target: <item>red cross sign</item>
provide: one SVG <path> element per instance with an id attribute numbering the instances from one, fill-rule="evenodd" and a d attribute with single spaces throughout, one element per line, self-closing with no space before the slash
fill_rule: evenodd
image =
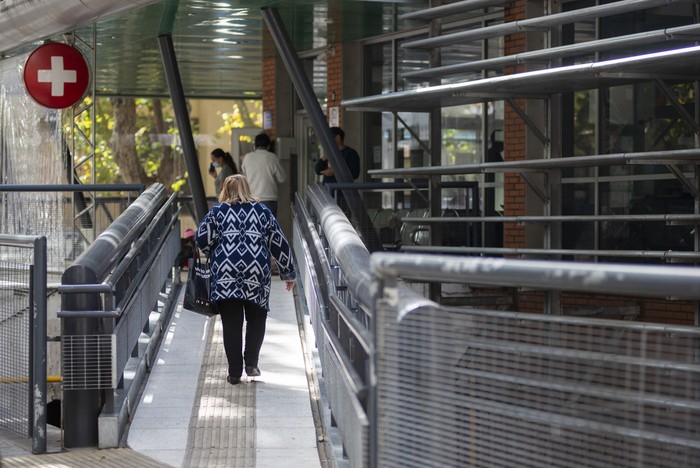
<path id="1" fill-rule="evenodd" d="M 90 81 L 89 69 L 86 60 L 80 51 L 73 47 L 62 43 L 50 43 L 39 47 L 30 54 L 25 64 L 24 73 L 24 80 L 27 90 L 32 98 L 38 103 L 46 107 L 55 109 L 71 107 L 83 97 Z"/>

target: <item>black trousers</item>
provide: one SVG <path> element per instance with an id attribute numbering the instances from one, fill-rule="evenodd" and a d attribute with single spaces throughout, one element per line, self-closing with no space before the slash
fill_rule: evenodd
<path id="1" fill-rule="evenodd" d="M 244 366 L 257 366 L 261 347 L 264 339 L 266 325 L 267 311 L 255 303 L 238 299 L 227 299 L 222 301 L 217 301 L 221 316 L 223 328 L 223 335 L 224 347 L 228 362 L 228 373 L 231 378 L 241 378 Z M 246 322 L 245 347 L 243 343 L 243 327 L 244 317 Z"/>

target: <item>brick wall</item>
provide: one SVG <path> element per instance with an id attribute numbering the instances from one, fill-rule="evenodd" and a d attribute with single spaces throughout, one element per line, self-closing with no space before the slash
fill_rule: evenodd
<path id="1" fill-rule="evenodd" d="M 335 43 L 331 46 L 335 54 L 329 54 L 327 61 L 327 103 L 326 116 L 329 117 L 328 107 L 339 107 L 339 126 L 342 127 L 343 115 L 343 110 L 340 104 L 343 97 L 343 47 L 342 43 Z"/>
<path id="2" fill-rule="evenodd" d="M 262 96 L 263 112 L 271 112 L 272 116 L 272 128 L 264 130 L 274 142 L 276 135 L 275 129 L 276 125 L 276 104 L 277 68 L 277 57 L 263 58 L 263 69 L 262 78 L 263 82 L 262 91 Z"/>
<path id="3" fill-rule="evenodd" d="M 525 159 L 527 146 L 526 131 L 526 125 L 513 109 L 506 103 L 504 113 L 504 159 L 508 161 Z M 504 197 L 504 216 L 516 216 L 525 214 L 525 200 L 526 186 L 523 180 L 516 174 L 506 173 L 504 177 L 505 192 Z M 524 226 L 513 223 L 504 223 L 504 248 L 522 248 L 526 246 L 526 232 Z M 525 33 L 519 33 L 506 36 L 504 41 L 505 55 L 511 55 L 526 51 Z M 518 0 L 513 2 L 505 10 L 505 22 L 526 19 L 525 0 Z M 524 66 L 520 66 L 505 68 L 505 74 L 509 74 L 524 71 Z M 514 100 L 521 109 L 526 109 L 526 101 L 522 99 Z"/>

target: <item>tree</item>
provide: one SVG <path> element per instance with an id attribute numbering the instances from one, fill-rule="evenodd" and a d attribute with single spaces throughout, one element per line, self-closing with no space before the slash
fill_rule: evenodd
<path id="1" fill-rule="evenodd" d="M 181 153 L 176 145 L 178 129 L 175 124 L 174 111 L 169 100 L 120 97 L 99 98 L 93 107 L 89 99 L 85 101 L 88 111 L 80 115 L 78 125 L 81 133 L 88 139 L 95 133 L 95 149 L 94 168 L 89 164 L 82 164 L 75 170 L 82 182 L 90 184 L 93 170 L 96 183 L 133 183 L 149 185 L 155 182 L 162 183 L 168 191 L 180 191 L 186 182 L 187 175 Z M 261 101 L 237 100 L 232 103 L 232 113 L 221 113 L 222 125 L 216 132 L 230 135 L 233 128 L 261 126 Z M 74 157 L 77 165 L 89 152 L 88 145 L 84 141 Z M 91 128 L 91 115 L 95 112 L 95 129 Z M 193 124 L 193 133 L 199 132 L 197 126 Z"/>
<path id="2" fill-rule="evenodd" d="M 137 147 L 136 140 L 138 129 L 136 122 L 136 100 L 132 98 L 115 97 L 117 98 L 110 98 L 114 114 L 114 124 L 113 131 L 110 143 L 115 162 L 119 166 L 122 182 L 129 183 L 141 183 L 145 185 L 150 185 L 155 178 L 148 176 L 137 152 Z"/>
<path id="3" fill-rule="evenodd" d="M 262 126 L 262 101 L 256 100 L 235 100 L 232 108 L 232 112 L 228 113 L 220 113 L 224 124 L 218 129 L 217 133 L 222 134 L 231 135 L 234 128 L 253 128 Z"/>

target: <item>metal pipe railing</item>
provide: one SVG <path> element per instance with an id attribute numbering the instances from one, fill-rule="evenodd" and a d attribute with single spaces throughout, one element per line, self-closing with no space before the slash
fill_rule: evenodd
<path id="1" fill-rule="evenodd" d="M 619 153 L 604 155 L 574 156 L 551 159 L 539 159 L 469 164 L 446 166 L 419 167 L 369 170 L 368 174 L 373 178 L 392 177 L 423 177 L 433 175 L 450 175 L 480 173 L 520 172 L 542 172 L 550 170 L 566 168 L 642 164 L 674 164 L 678 163 L 697 164 L 700 160 L 700 149 L 694 148 L 679 150 Z"/>
<path id="2" fill-rule="evenodd" d="M 343 271 L 352 295 L 367 310 L 371 310 L 373 303 L 374 290 L 371 284 L 372 280 L 368 270 L 370 253 L 347 219 L 347 218 L 328 193 L 318 184 L 311 184 L 307 190 L 307 198 L 313 207 L 324 234 L 328 240 L 329 247 L 340 265 Z"/>
<path id="3" fill-rule="evenodd" d="M 550 95 L 579 90 L 592 89 L 603 86 L 613 86 L 638 82 L 643 72 L 649 80 L 651 68 L 673 73 L 679 64 L 695 60 L 700 53 L 700 46 L 684 47 L 627 57 L 525 72 L 510 75 L 491 77 L 471 81 L 451 83 L 352 99 L 343 99 L 341 103 L 346 110 L 363 110 L 387 112 L 392 111 L 427 112 L 437 107 L 445 107 L 512 98 L 545 99 Z"/>
<path id="4" fill-rule="evenodd" d="M 430 38 L 406 42 L 401 45 L 405 48 L 431 48 L 462 43 L 523 32 L 530 30 L 546 29 L 561 25 L 637 11 L 674 3 L 674 0 L 622 0 L 610 3 L 533 18 L 495 25 L 472 30 L 443 35 Z"/>
<path id="5" fill-rule="evenodd" d="M 448 4 L 437 6 L 399 15 L 399 20 L 428 20 L 440 18 L 446 18 L 451 15 L 469 12 L 474 10 L 504 5 L 511 2 L 508 0 L 464 0 Z"/>
<path id="6" fill-rule="evenodd" d="M 610 250 L 574 249 L 527 248 L 469 247 L 430 246 L 407 245 L 409 246 L 401 246 L 401 251 L 419 253 L 435 253 L 465 255 L 498 255 L 537 256 L 541 257 L 573 255 L 607 257 L 657 259 L 674 259 L 695 262 L 700 260 L 700 252 L 690 251 L 675 251 L 671 250 L 663 251 L 649 250 L 645 251 L 641 250 L 636 251 L 630 250 Z"/>
<path id="7" fill-rule="evenodd" d="M 486 216 L 482 217 L 474 216 L 432 217 L 402 217 L 401 221 L 415 224 L 475 222 L 547 223 L 554 222 L 589 222 L 612 221 L 665 222 L 668 224 L 680 225 L 681 224 L 693 225 L 700 221 L 700 214 L 647 214 L 643 215 L 582 215 L 540 216 Z"/>
<path id="8" fill-rule="evenodd" d="M 483 70 L 500 69 L 505 67 L 530 61 L 552 60 L 579 55 L 613 50 L 626 47 L 665 42 L 672 40 L 683 40 L 692 42 L 700 32 L 700 25 L 692 24 L 683 26 L 596 40 L 537 50 L 463 63 L 458 63 L 437 67 L 405 72 L 402 76 L 406 78 L 425 78 L 442 77 L 464 72 L 479 72 Z"/>
<path id="9" fill-rule="evenodd" d="M 105 286 L 99 285 L 130 248 L 160 209 L 165 199 L 165 192 L 162 184 L 154 184 L 141 194 L 64 272 L 62 278 L 62 285 L 76 285 L 95 284 L 98 290 Z M 92 388 L 65 389 L 63 397 L 65 446 L 70 447 L 94 446 L 98 444 L 98 419 L 103 401 L 101 390 Z M 61 322 L 64 339 L 76 336 L 96 336 L 106 332 L 111 334 L 110 325 L 93 313 L 101 309 L 99 294 L 94 292 L 75 292 L 63 288 L 61 310 L 67 312 L 88 311 L 89 317 L 64 317 Z M 116 312 L 107 310 L 105 314 L 110 316 Z"/>
<path id="10" fill-rule="evenodd" d="M 647 297 L 672 297 L 681 299 L 700 300 L 700 269 L 682 266 L 643 266 L 622 264 L 525 260 L 490 258 L 460 257 L 443 255 L 377 253 L 372 255 L 370 265 L 372 273 L 379 277 L 393 277 L 420 278 L 427 281 L 444 282 L 460 282 L 496 286 L 536 288 L 546 290 L 558 290 Z"/>
<path id="11" fill-rule="evenodd" d="M 160 208 L 165 199 L 165 187 L 161 184 L 154 184 L 145 191 L 86 249 L 64 273 L 64 277 L 70 274 L 70 269 L 74 267 L 79 268 L 84 268 L 94 273 L 96 279 L 100 281 L 106 277 L 113 267 L 116 260 L 122 256 L 131 246 L 131 242 L 135 240 Z"/>
<path id="12" fill-rule="evenodd" d="M 48 331 L 47 316 L 47 241 L 45 236 L 32 239 L 33 251 L 33 267 L 31 276 L 32 286 L 32 292 L 31 305 L 35 308 L 30 319 L 32 326 L 31 340 L 32 352 L 32 385 L 30 399 L 32 403 L 32 452 L 36 454 L 46 452 L 47 401 L 47 335 Z"/>
<path id="13" fill-rule="evenodd" d="M 695 358 L 700 329 L 681 325 L 445 307 L 435 303 L 422 304 L 403 300 L 397 288 L 401 279 L 562 290 L 640 297 L 700 299 L 699 271 L 695 268 L 669 266 L 623 265 L 467 258 L 444 256 L 377 253 L 371 256 L 371 268 L 379 283 L 375 335 L 375 369 L 372 402 L 374 409 L 372 466 L 383 466 L 424 452 L 431 466 L 457 453 L 464 459 L 478 456 L 494 460 L 504 451 L 517 457 L 518 445 L 544 460 L 560 462 L 574 451 L 585 460 L 621 460 L 626 447 L 642 448 L 630 457 L 645 466 L 667 466 L 668 453 L 677 453 L 672 464 L 683 465 L 696 458 L 700 448 L 693 423 L 699 411 L 696 386 L 699 367 Z M 547 446 L 538 444 L 543 434 L 533 434 L 530 428 L 542 425 L 545 436 L 552 425 L 581 439 L 562 437 Z M 607 447 L 580 434 L 607 440 L 621 439 Z M 414 428 L 405 423 L 414 420 L 422 422 Z M 414 450 L 411 443 L 424 443 Z M 465 439 L 479 443 L 464 444 Z"/>

